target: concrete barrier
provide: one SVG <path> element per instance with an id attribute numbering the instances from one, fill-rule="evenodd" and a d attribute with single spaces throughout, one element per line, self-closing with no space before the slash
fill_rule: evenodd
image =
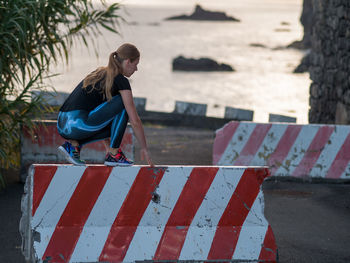
<path id="1" fill-rule="evenodd" d="M 39 96 L 41 96 L 44 101 L 47 105 L 54 106 L 59 106 L 63 105 L 63 104 L 70 94 L 71 93 L 64 92 L 44 91 L 33 91 L 31 94 L 31 98 L 34 99 L 38 97 Z M 145 111 L 146 102 L 146 98 L 134 97 L 134 102 L 137 110 L 140 111 Z"/>
<path id="2" fill-rule="evenodd" d="M 225 107 L 225 111 L 224 118 L 229 119 L 231 119 L 239 121 L 252 121 L 253 119 L 254 112 L 250 110 L 241 109 L 229 107 Z"/>
<path id="3" fill-rule="evenodd" d="M 58 151 L 57 147 L 61 145 L 65 140 L 58 134 L 56 121 L 37 121 L 34 133 L 31 133 L 27 127 L 22 127 L 21 140 L 21 179 L 23 183 L 27 175 L 28 167 L 34 163 L 68 163 Z M 85 145 L 81 152 L 81 158 L 89 163 L 103 163 L 106 153 L 104 145 L 102 141 L 98 141 Z M 134 158 L 134 143 L 135 139 L 131 127 L 127 127 L 127 128 L 122 141 L 121 147 L 127 157 L 133 160 Z"/>
<path id="4" fill-rule="evenodd" d="M 205 104 L 190 103 L 188 102 L 176 101 L 174 113 L 189 115 L 202 116 L 206 116 L 207 105 Z"/>
<path id="5" fill-rule="evenodd" d="M 296 123 L 297 119 L 294 117 L 287 116 L 275 114 L 269 114 L 269 122 L 275 122 L 292 123 Z"/>
<path id="6" fill-rule="evenodd" d="M 176 127 L 178 123 L 177 118 L 185 118 L 189 121 L 185 121 L 185 126 L 192 126 L 187 124 L 187 122 L 194 123 L 193 127 L 202 128 L 201 126 L 196 125 L 196 123 L 205 121 L 203 128 L 208 128 L 207 122 L 211 122 L 213 123 L 210 128 L 217 125 L 215 123 L 232 120 L 241 121 L 252 121 L 254 112 L 250 110 L 241 109 L 229 107 L 225 107 L 225 113 L 224 117 L 209 117 L 208 115 L 206 119 L 202 118 L 206 116 L 207 108 L 206 104 L 191 103 L 191 102 L 176 101 L 174 110 L 171 112 L 146 111 L 147 98 L 134 97 L 134 102 L 141 119 L 145 119 L 149 122 L 156 123 L 159 118 L 160 120 L 159 124 L 168 125 L 172 123 L 171 120 L 175 120 L 174 124 Z M 41 91 L 41 92 L 32 92 L 32 99 L 40 95 L 41 95 L 46 104 L 52 106 L 61 106 L 65 100 L 69 95 L 69 93 L 61 92 L 53 92 Z M 57 119 L 57 112 L 52 113 L 46 113 L 45 117 L 46 119 L 55 120 Z M 164 123 L 163 119 L 167 119 L 166 123 Z M 194 119 L 189 119 L 191 117 Z"/>
<path id="7" fill-rule="evenodd" d="M 284 124 L 279 123 L 271 124 L 264 124 L 244 122 L 233 122 L 228 123 L 222 128 L 216 131 L 216 136 L 213 148 L 213 165 L 255 165 L 260 166 L 265 165 L 270 167 L 272 176 L 313 177 L 317 177 L 333 179 L 350 179 L 350 126 L 340 125 L 306 125 Z"/>
<path id="8" fill-rule="evenodd" d="M 134 97 L 134 103 L 136 108 L 139 113 L 142 112 L 146 111 L 145 106 L 146 108 L 146 100 L 147 102 L 146 98 Z"/>
<path id="9" fill-rule="evenodd" d="M 208 167 L 174 166 L 150 168 L 142 166 L 122 167 L 91 166 L 83 167 L 67 165 L 33 165 L 25 185 L 25 193 L 22 200 L 22 216 L 20 226 L 23 242 L 23 250 L 26 260 L 33 262 L 131 262 L 139 261 L 166 262 L 183 261 L 242 262 L 276 262 L 277 250 L 272 230 L 264 216 L 264 200 L 260 185 L 269 174 L 268 168 L 259 167 Z"/>
<path id="10" fill-rule="evenodd" d="M 34 99 L 38 97 L 40 95 L 45 102 L 45 103 L 51 106 L 58 106 L 62 105 L 69 95 L 69 93 L 63 92 L 59 92 L 41 91 L 33 91 L 31 95 L 32 99 Z"/>

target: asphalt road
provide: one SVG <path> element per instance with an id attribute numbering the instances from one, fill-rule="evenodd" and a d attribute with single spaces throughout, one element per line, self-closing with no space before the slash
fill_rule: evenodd
<path id="1" fill-rule="evenodd" d="M 330 262 L 341 263 L 350 263 L 350 183 L 345 184 L 320 182 L 315 183 L 311 182 L 278 180 L 266 180 L 263 185 L 265 200 L 265 215 L 272 227 L 276 238 L 279 254 L 279 262 L 284 263 L 326 263 Z M 214 139 L 214 132 L 207 130 L 156 127 L 145 128 L 151 153 L 156 164 L 211 165 L 212 144 Z M 0 263 L 20 263 L 25 262 L 21 252 L 21 239 L 18 229 L 19 222 L 21 215 L 20 202 L 23 191 L 23 184 L 10 184 L 5 190 L 0 191 Z M 136 151 L 136 164 L 144 164 L 139 158 Z"/>

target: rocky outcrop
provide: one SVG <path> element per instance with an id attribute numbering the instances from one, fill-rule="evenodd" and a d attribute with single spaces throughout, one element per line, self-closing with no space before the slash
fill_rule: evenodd
<path id="1" fill-rule="evenodd" d="M 304 56 L 301 62 L 295 69 L 293 72 L 294 73 L 305 73 L 309 71 L 309 68 L 311 64 L 311 53 L 309 52 L 307 52 Z"/>
<path id="2" fill-rule="evenodd" d="M 323 0 L 321 1 L 313 1 L 318 3 L 314 5 L 314 24 L 312 38 L 311 64 L 309 70 L 312 83 L 310 87 L 310 98 L 309 123 L 350 124 L 350 80 L 349 76 L 350 68 L 350 7 L 349 0 Z"/>
<path id="3" fill-rule="evenodd" d="M 172 63 L 172 67 L 174 71 L 230 71 L 234 71 L 234 70 L 230 65 L 224 64 L 219 64 L 215 61 L 209 58 L 199 58 L 201 59 L 186 58 L 182 56 L 178 56 L 180 57 L 175 58 Z"/>
<path id="4" fill-rule="evenodd" d="M 233 17 L 228 16 L 223 12 L 219 12 L 204 10 L 200 5 L 196 5 L 195 10 L 191 15 L 183 15 L 166 18 L 166 20 L 193 20 L 212 21 L 229 21 L 238 22 L 241 21 Z"/>
<path id="5" fill-rule="evenodd" d="M 303 3 L 303 8 L 302 13 L 300 19 L 301 24 L 303 25 L 304 31 L 303 39 L 299 41 L 296 41 L 290 44 L 288 47 L 292 48 L 301 49 L 310 49 L 311 47 L 311 38 L 313 23 L 313 5 L 312 0 L 304 0 Z"/>
<path id="6" fill-rule="evenodd" d="M 289 48 L 304 49 L 310 49 L 311 47 L 311 39 L 313 23 L 313 5 L 312 0 L 304 0 L 303 3 L 303 10 L 300 19 L 301 24 L 303 25 L 304 31 L 303 39 L 299 41 L 296 41 L 292 43 L 288 46 Z M 295 68 L 294 73 L 303 73 L 308 71 L 308 68 L 310 64 L 310 55 L 311 54 L 307 53 L 302 60 L 300 64 Z"/>

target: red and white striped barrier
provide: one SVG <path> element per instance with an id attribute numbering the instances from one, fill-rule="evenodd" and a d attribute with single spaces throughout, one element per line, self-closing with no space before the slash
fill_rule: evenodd
<path id="1" fill-rule="evenodd" d="M 34 163 L 68 163 L 63 156 L 59 154 L 57 148 L 64 143 L 65 140 L 58 134 L 56 121 L 47 121 L 38 122 L 33 134 L 30 133 L 27 127 L 22 127 L 21 142 L 21 179 L 24 183 L 29 166 Z M 104 145 L 102 141 L 98 141 L 85 145 L 82 150 L 81 154 L 81 158 L 89 163 L 103 163 L 106 152 Z M 134 136 L 131 127 L 127 127 L 121 144 L 121 148 L 127 157 L 133 160 L 134 158 Z"/>
<path id="2" fill-rule="evenodd" d="M 233 122 L 228 123 L 222 128 L 216 131 L 216 136 L 213 149 L 213 165 L 231 165 L 270 166 L 271 176 L 315 177 L 319 177 L 337 179 L 350 179 L 350 126 L 340 125 L 300 125 L 275 123 L 264 124 L 244 122 Z"/>
<path id="3" fill-rule="evenodd" d="M 267 262 L 276 262 L 277 248 L 272 230 L 264 216 L 264 202 L 261 184 L 269 174 L 268 168 L 259 167 L 252 168 L 244 167 L 186 167 L 175 166 L 151 168 L 138 166 L 124 167 L 89 166 L 85 167 L 62 165 L 33 165 L 25 187 L 25 194 L 22 203 L 22 216 L 20 228 L 24 242 L 23 251 L 26 259 L 34 262 L 51 259 L 47 262 L 130 262 L 148 260 L 158 261 L 191 260 L 211 260 L 218 262 L 233 260 L 251 260 Z"/>

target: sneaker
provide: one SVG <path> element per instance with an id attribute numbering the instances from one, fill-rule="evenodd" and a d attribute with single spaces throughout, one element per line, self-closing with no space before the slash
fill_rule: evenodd
<path id="1" fill-rule="evenodd" d="M 104 164 L 108 166 L 129 166 L 133 165 L 133 162 L 128 159 L 127 158 L 124 154 L 119 148 L 118 151 L 116 155 L 113 155 L 110 153 L 107 154 L 105 160 Z"/>
<path id="2" fill-rule="evenodd" d="M 80 151 L 81 147 L 79 146 L 74 146 L 70 143 L 66 141 L 65 143 L 61 145 L 58 149 L 64 156 L 66 159 L 66 160 L 75 165 L 83 166 L 86 163 L 82 160 L 80 160 Z"/>

